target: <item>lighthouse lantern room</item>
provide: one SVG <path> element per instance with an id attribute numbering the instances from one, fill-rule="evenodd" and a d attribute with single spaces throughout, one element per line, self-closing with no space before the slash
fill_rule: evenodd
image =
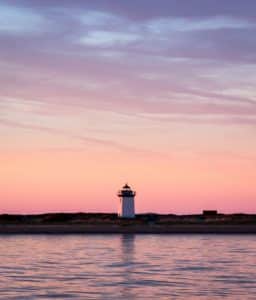
<path id="1" fill-rule="evenodd" d="M 118 212 L 118 216 L 122 218 L 134 218 L 135 216 L 135 211 L 134 198 L 136 194 L 136 192 L 132 190 L 128 184 L 125 184 L 122 189 L 118 192 L 118 197 L 120 198 Z"/>

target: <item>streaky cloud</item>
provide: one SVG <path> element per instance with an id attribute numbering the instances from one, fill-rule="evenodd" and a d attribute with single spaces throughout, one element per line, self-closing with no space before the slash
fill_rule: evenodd
<path id="1" fill-rule="evenodd" d="M 160 114 L 146 113 L 144 114 L 139 114 L 140 117 L 152 120 L 153 121 L 171 123 L 195 124 L 209 124 L 214 125 L 225 126 L 235 125 L 240 127 L 242 125 L 255 127 L 256 123 L 256 115 L 254 116 L 249 117 L 220 115 L 219 116 L 209 115 L 194 115 L 194 116 L 182 114 L 173 115 L 165 114 Z"/>
<path id="2" fill-rule="evenodd" d="M 124 145 L 114 141 L 96 138 L 87 137 L 82 135 L 71 133 L 64 130 L 34 124 L 24 123 L 14 121 L 3 118 L 0 118 L 0 125 L 10 127 L 29 130 L 33 130 L 45 132 L 51 134 L 64 136 L 73 139 L 79 140 L 85 143 L 86 144 L 90 144 L 97 145 L 118 150 L 121 151 L 127 152 L 131 152 L 143 155 L 143 154 L 158 155 L 158 153 L 153 151 L 140 149 L 128 145 Z"/>
<path id="3" fill-rule="evenodd" d="M 122 45 L 120 46 L 131 44 L 129 43 L 135 42 L 138 38 L 138 36 L 134 34 L 130 33 L 121 32 L 101 31 L 90 31 L 87 36 L 81 38 L 80 41 L 83 44 L 90 46 L 115 46 Z"/>
<path id="4" fill-rule="evenodd" d="M 184 32 L 202 31 L 209 30 L 232 29 L 255 28 L 256 24 L 253 22 L 245 19 L 245 20 L 237 18 L 230 17 L 216 16 L 217 17 L 205 18 L 166 18 L 154 19 L 147 23 L 147 27 L 152 33 L 161 34 L 161 35 L 177 31 Z"/>

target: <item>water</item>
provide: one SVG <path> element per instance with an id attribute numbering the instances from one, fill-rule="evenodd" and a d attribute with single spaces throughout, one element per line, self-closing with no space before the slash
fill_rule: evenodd
<path id="1" fill-rule="evenodd" d="M 0 236 L 0 299 L 6 299 L 94 299 L 212 299 L 256 299 L 256 236 L 222 235 L 16 235 L 11 236 Z"/>

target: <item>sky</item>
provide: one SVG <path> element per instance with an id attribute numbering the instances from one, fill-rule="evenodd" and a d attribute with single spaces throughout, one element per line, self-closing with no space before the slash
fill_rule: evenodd
<path id="1" fill-rule="evenodd" d="M 0 0 L 0 213 L 85 212 L 116 212 L 118 203 L 117 192 L 127 181 L 137 192 L 136 201 L 136 212 L 174 213 L 178 214 L 199 213 L 204 209 L 216 209 L 223 213 L 240 212 L 256 213 L 256 0 L 227 0 L 223 1 L 201 0 L 139 0 L 135 1 L 99 0 L 18 0 Z"/>

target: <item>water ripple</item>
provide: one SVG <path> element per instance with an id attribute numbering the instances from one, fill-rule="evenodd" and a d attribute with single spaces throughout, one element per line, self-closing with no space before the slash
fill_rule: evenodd
<path id="1" fill-rule="evenodd" d="M 256 240 L 254 236 L 242 236 L 236 235 L 228 236 L 206 235 L 208 236 L 194 235 L 89 235 L 49 236 L 45 235 L 37 236 L 23 235 L 25 236 L 0 236 L 0 299 L 22 300 L 39 299 L 190 299 L 256 299 L 256 277 L 255 258 Z"/>

